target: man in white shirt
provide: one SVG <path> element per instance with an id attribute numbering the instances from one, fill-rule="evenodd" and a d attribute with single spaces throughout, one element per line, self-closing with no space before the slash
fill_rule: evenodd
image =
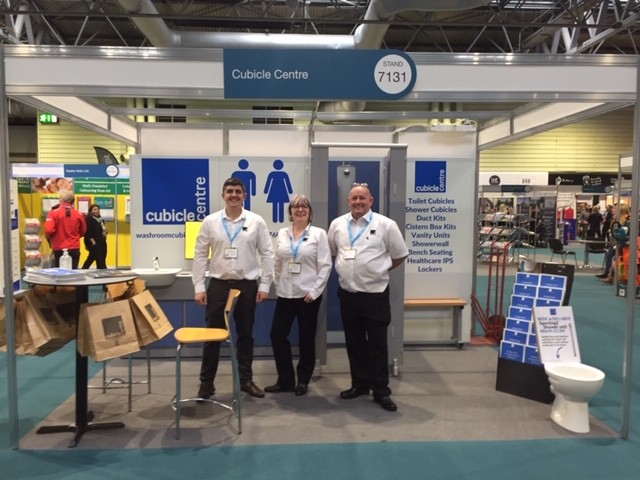
<path id="1" fill-rule="evenodd" d="M 327 234 L 340 285 L 339 292 L 340 306 L 351 373 L 351 388 L 340 393 L 340 399 L 351 399 L 373 392 L 374 399 L 386 411 L 397 411 L 397 406 L 390 397 L 387 329 L 391 321 L 391 312 L 389 298 L 389 271 L 398 266 L 407 258 L 409 252 L 399 228 L 393 220 L 370 210 L 374 200 L 367 184 L 354 184 L 347 198 L 351 212 L 337 218 L 331 224 Z"/>
<path id="2" fill-rule="evenodd" d="M 206 217 L 197 236 L 193 264 L 193 281 L 195 292 L 195 303 L 207 306 L 206 322 L 209 327 L 224 327 L 224 309 L 230 288 L 241 290 L 234 313 L 236 327 L 237 353 L 241 390 L 254 397 L 264 397 L 264 392 L 253 381 L 252 374 L 254 317 L 256 305 L 267 299 L 273 275 L 274 252 L 269 230 L 264 220 L 258 215 L 243 208 L 246 192 L 245 186 L 240 179 L 232 177 L 224 182 L 222 192 L 225 208 Z M 215 392 L 214 381 L 218 366 L 220 346 L 219 341 L 204 344 L 198 398 L 210 398 Z M 208 289 L 205 284 L 207 265 L 210 279 Z"/>

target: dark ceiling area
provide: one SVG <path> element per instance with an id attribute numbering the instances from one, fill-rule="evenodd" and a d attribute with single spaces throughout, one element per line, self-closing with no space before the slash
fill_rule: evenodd
<path id="1" fill-rule="evenodd" d="M 158 0 L 3 0 L 0 5 L 0 43 L 10 45 L 47 45 L 89 47 L 254 48 L 354 48 L 395 49 L 407 52 L 444 53 L 546 54 L 571 56 L 603 54 L 637 55 L 640 42 L 640 5 L 637 1 L 605 0 L 521 0 Z M 468 102 L 451 107 L 462 110 L 479 125 L 492 118 L 493 110 L 512 111 L 524 105 L 478 104 Z M 9 120 L 12 125 L 35 124 L 35 110 L 12 100 L 9 106 Z M 167 99 L 166 103 L 189 109 L 185 114 L 195 122 L 197 109 L 210 108 L 215 113 L 229 107 L 214 103 L 187 104 L 183 101 Z M 122 115 L 140 113 L 130 109 L 125 112 L 126 98 L 95 99 L 112 113 Z M 426 110 L 432 106 L 407 104 L 381 105 L 369 102 L 365 110 Z M 293 102 L 291 108 L 305 112 L 316 107 Z M 252 106 L 231 106 L 249 112 Z M 353 115 L 344 121 L 356 121 Z"/>
<path id="2" fill-rule="evenodd" d="M 160 20 L 169 31 L 185 34 L 237 32 L 285 35 L 353 35 L 356 28 L 364 24 L 389 26 L 379 47 L 412 52 L 473 52 L 583 54 L 638 54 L 640 4 L 635 1 L 605 0 L 518 1 L 498 0 L 482 2 L 458 0 L 386 1 L 401 10 L 387 18 L 367 17 L 370 1 L 360 0 L 42 0 L 3 0 L 0 7 L 0 39 L 1 43 L 82 46 L 158 46 L 139 29 L 135 20 Z"/>

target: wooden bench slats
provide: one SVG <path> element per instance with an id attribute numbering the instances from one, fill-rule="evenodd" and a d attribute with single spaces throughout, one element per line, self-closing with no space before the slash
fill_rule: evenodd
<path id="1" fill-rule="evenodd" d="M 423 298 L 419 299 L 404 299 L 404 308 L 435 308 L 462 307 L 466 306 L 467 302 L 465 300 L 458 298 Z"/>

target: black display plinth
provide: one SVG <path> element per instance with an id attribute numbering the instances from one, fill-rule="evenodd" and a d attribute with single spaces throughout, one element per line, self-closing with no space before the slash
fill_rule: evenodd
<path id="1" fill-rule="evenodd" d="M 551 403 L 555 398 L 550 389 L 550 385 L 543 366 L 527 364 L 501 358 L 498 358 L 497 376 L 496 383 L 496 390 L 543 403 Z"/>

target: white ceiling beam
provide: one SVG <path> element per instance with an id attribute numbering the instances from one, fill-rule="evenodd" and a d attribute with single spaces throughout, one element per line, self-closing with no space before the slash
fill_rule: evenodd
<path id="1" fill-rule="evenodd" d="M 629 104 L 595 102 L 591 103 L 580 103 L 558 102 L 544 105 L 515 115 L 510 119 L 498 122 L 480 131 L 478 138 L 479 149 L 484 150 L 524 138 L 566 125 L 622 108 Z"/>

